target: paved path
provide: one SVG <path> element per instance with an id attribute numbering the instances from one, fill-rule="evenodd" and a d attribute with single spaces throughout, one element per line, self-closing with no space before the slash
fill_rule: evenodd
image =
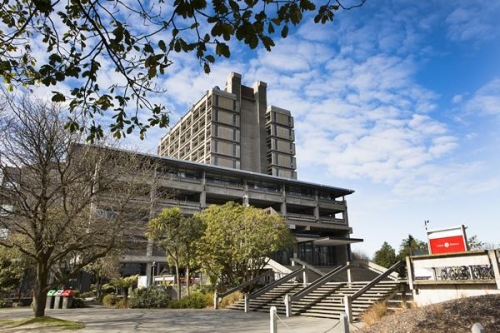
<path id="1" fill-rule="evenodd" d="M 246 313 L 238 311 L 206 309 L 202 310 L 142 309 L 110 309 L 103 307 L 93 307 L 89 308 L 64 310 L 47 310 L 46 315 L 58 318 L 83 322 L 86 328 L 74 332 L 89 333 L 107 332 L 114 333 L 142 332 L 157 333 L 199 333 L 203 332 L 230 333 L 270 333 L 270 315 L 266 313 L 254 312 Z M 340 333 L 341 329 L 338 321 L 334 320 L 300 316 L 296 316 L 288 318 L 284 317 L 278 322 L 278 333 Z M 0 310 L 0 319 L 10 319 L 25 318 L 32 315 L 32 311 L 28 308 L 9 308 Z M 34 330 L 20 329 L 11 332 L 29 332 Z M 351 327 L 351 332 L 355 331 L 356 326 L 360 327 L 361 323 Z"/>

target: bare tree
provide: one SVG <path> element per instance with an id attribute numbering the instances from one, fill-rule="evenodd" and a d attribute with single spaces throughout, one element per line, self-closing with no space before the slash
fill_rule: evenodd
<path id="1" fill-rule="evenodd" d="M 65 113 L 54 105 L 25 96 L 19 98 L 4 94 L 0 109 L 1 120 L 0 137 L 0 169 L 3 179 L 0 189 L 0 229 L 9 231 L 0 240 L 0 246 L 17 249 L 36 264 L 36 278 L 33 289 L 33 308 L 35 317 L 44 316 L 47 291 L 63 283 L 78 273 L 81 269 L 115 249 L 122 248 L 137 241 L 136 236 L 145 234 L 143 228 L 149 216 L 149 206 L 142 201 L 149 201 L 149 193 L 152 186 L 152 167 L 149 162 L 139 155 L 95 145 L 89 146 L 79 144 L 79 133 L 70 133 L 64 130 Z"/>

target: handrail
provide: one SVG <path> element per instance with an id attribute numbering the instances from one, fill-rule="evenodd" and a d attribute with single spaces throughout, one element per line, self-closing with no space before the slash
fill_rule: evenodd
<path id="1" fill-rule="evenodd" d="M 219 294 L 218 295 L 219 298 L 222 298 L 249 285 L 250 285 L 261 278 L 267 275 L 269 275 L 273 272 L 268 271 L 242 284 L 232 288 L 223 293 Z"/>
<path id="2" fill-rule="evenodd" d="M 383 279 L 387 277 L 392 273 L 406 263 L 403 261 L 399 261 L 388 269 L 387 270 L 387 271 L 383 273 L 376 278 L 374 279 L 364 287 L 355 293 L 351 296 L 348 296 L 350 300 L 351 301 L 355 300 Z"/>
<path id="3" fill-rule="evenodd" d="M 320 270 L 314 266 L 304 261 L 297 258 L 291 258 L 292 262 L 296 263 L 305 267 L 321 276 L 324 276 L 326 273 Z"/>
<path id="4" fill-rule="evenodd" d="M 256 298 L 262 295 L 268 291 L 282 284 L 304 272 L 307 269 L 304 267 L 300 269 L 288 274 L 285 276 L 267 285 L 262 288 L 251 294 L 250 293 L 250 298 Z"/>
<path id="5" fill-rule="evenodd" d="M 350 263 L 343 266 L 340 266 L 336 268 L 327 274 L 323 276 L 300 291 L 291 296 L 291 301 L 295 301 L 299 300 L 310 293 L 323 285 L 329 281 L 337 274 L 351 267 Z"/>
<path id="6" fill-rule="evenodd" d="M 353 265 L 363 266 L 369 269 L 369 270 L 378 274 L 382 274 L 388 270 L 384 267 L 376 264 L 370 261 L 362 259 L 359 259 L 355 261 L 354 260 Z M 388 277 L 393 280 L 398 280 L 398 275 L 394 275 L 395 273 L 396 272 L 392 272 Z"/>

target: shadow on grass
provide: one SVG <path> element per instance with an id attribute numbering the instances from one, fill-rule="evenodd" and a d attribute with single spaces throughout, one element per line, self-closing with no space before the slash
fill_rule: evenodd
<path id="1" fill-rule="evenodd" d="M 17 320 L 0 320 L 0 328 L 22 328 L 26 327 L 33 328 L 47 328 L 51 327 L 69 330 L 75 330 L 84 328 L 85 326 L 83 323 L 79 322 L 64 320 L 46 316 L 44 317 L 33 317 Z"/>

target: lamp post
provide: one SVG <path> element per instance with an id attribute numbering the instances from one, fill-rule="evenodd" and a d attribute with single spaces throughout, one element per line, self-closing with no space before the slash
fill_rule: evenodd
<path id="1" fill-rule="evenodd" d="M 154 260 L 152 263 L 152 280 L 151 285 L 154 285 L 155 283 L 155 271 L 156 263 Z"/>

